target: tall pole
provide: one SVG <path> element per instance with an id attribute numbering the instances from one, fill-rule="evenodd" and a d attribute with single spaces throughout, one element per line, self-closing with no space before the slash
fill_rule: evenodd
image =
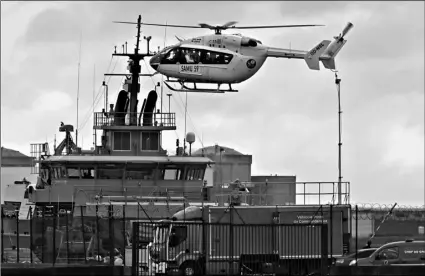
<path id="1" fill-rule="evenodd" d="M 130 96 L 130 125 L 137 125 L 137 98 L 139 90 L 139 84 L 138 80 L 140 71 L 141 71 L 141 67 L 139 63 L 142 58 L 138 55 L 139 49 L 140 35 L 141 21 L 141 17 L 139 14 L 137 25 L 137 37 L 135 51 L 134 55 L 132 55 L 133 60 L 132 73 L 131 93 Z"/>
<path id="2" fill-rule="evenodd" d="M 77 86 L 77 117 L 76 134 L 76 146 L 78 146 L 78 132 L 79 124 L 78 126 L 79 112 L 79 92 L 80 74 L 80 70 L 81 54 L 81 50 L 82 36 L 82 32 L 80 32 L 80 43 L 79 54 L 78 69 Z"/>
<path id="3" fill-rule="evenodd" d="M 342 198 L 342 193 L 341 189 L 342 183 L 342 173 L 341 162 L 342 156 L 341 152 L 342 142 L 342 125 L 341 116 L 342 114 L 340 96 L 340 85 L 341 79 L 339 79 L 337 73 L 335 73 L 335 83 L 337 87 L 338 97 L 338 134 L 339 138 L 338 143 L 338 169 L 339 173 L 338 178 L 338 204 L 341 204 Z"/>

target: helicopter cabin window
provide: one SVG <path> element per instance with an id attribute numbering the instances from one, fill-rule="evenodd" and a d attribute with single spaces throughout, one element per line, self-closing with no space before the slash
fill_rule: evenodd
<path id="1" fill-rule="evenodd" d="M 180 48 L 175 48 L 168 52 L 165 56 L 162 63 L 167 64 L 176 64 L 177 62 L 181 63 L 182 59 L 181 50 Z M 184 60 L 184 57 L 183 58 Z"/>
<path id="2" fill-rule="evenodd" d="M 229 54 L 222 53 L 210 51 L 206 51 L 202 53 L 201 58 L 201 63 L 206 64 L 229 64 L 233 57 L 233 55 Z"/>
<path id="3" fill-rule="evenodd" d="M 97 172 L 97 179 L 122 179 L 123 177 L 124 170 L 123 169 L 121 166 L 111 164 L 110 166 L 109 164 L 107 165 L 99 166 Z"/>
<path id="4" fill-rule="evenodd" d="M 135 179 L 140 180 L 152 180 L 154 175 L 155 167 L 153 166 L 148 166 L 148 167 L 144 164 L 127 164 L 125 175 L 125 178 L 129 180 Z"/>
<path id="5" fill-rule="evenodd" d="M 79 169 L 78 167 L 67 167 L 67 174 L 68 178 L 74 179 L 79 178 L 80 178 Z"/>
<path id="6" fill-rule="evenodd" d="M 80 174 L 83 179 L 94 179 L 95 173 L 95 169 L 93 168 L 81 168 L 80 170 Z"/>
<path id="7" fill-rule="evenodd" d="M 113 139 L 114 137 L 113 146 L 113 150 L 122 151 L 129 151 L 130 149 L 130 144 L 131 140 L 130 136 L 130 132 L 114 132 L 114 134 Z"/>
<path id="8" fill-rule="evenodd" d="M 200 60 L 201 51 L 199 50 L 193 49 L 181 48 L 183 57 L 184 55 L 185 61 L 184 59 L 185 64 L 198 64 Z"/>
<path id="9" fill-rule="evenodd" d="M 142 145 L 141 150 L 144 151 L 158 151 L 159 149 L 159 133 L 157 132 L 142 132 Z"/>

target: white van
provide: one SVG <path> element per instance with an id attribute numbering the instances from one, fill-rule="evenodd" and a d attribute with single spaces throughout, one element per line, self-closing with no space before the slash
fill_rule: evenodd
<path id="1" fill-rule="evenodd" d="M 397 265 L 410 265 L 414 266 L 421 265 L 425 266 L 425 241 L 421 241 L 405 240 L 407 241 L 394 242 L 383 245 L 367 258 L 356 260 L 351 261 L 350 266 L 374 266 Z"/>

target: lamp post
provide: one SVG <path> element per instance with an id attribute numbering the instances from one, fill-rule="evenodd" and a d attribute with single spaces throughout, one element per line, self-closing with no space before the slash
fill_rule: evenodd
<path id="1" fill-rule="evenodd" d="M 336 72 L 335 73 L 335 83 L 337 87 L 338 99 L 338 151 L 338 169 L 339 173 L 338 178 L 338 204 L 342 204 L 341 199 L 342 201 L 342 190 L 341 192 L 342 186 L 342 166 L 341 162 L 342 156 L 341 150 L 342 144 L 342 128 L 341 115 L 342 115 L 340 95 L 340 84 L 341 80 L 338 76 Z"/>
<path id="2" fill-rule="evenodd" d="M 107 113 L 108 103 L 108 85 L 104 82 L 106 81 L 103 81 L 102 86 L 105 86 L 105 110 Z"/>
<path id="3" fill-rule="evenodd" d="M 144 39 L 147 40 L 147 52 L 149 55 L 149 44 L 152 37 L 150 36 L 147 37 L 145 36 L 144 35 Z"/>

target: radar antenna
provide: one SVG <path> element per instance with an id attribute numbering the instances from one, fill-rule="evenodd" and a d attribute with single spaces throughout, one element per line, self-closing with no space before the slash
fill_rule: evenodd
<path id="1" fill-rule="evenodd" d="M 148 40 L 147 52 L 139 55 L 139 49 L 141 29 L 141 15 L 139 15 L 137 22 L 137 31 L 136 42 L 135 46 L 134 53 L 128 53 L 123 51 L 123 53 L 118 53 L 114 52 L 113 56 L 125 56 L 129 57 L 132 61 L 130 64 L 129 70 L 131 74 L 131 84 L 129 88 L 130 96 L 130 125 L 137 125 L 137 105 L 138 103 L 137 96 L 140 91 L 139 76 L 140 76 L 141 68 L 140 61 L 144 59 L 147 56 L 153 56 L 149 51 L 149 42 Z"/>

